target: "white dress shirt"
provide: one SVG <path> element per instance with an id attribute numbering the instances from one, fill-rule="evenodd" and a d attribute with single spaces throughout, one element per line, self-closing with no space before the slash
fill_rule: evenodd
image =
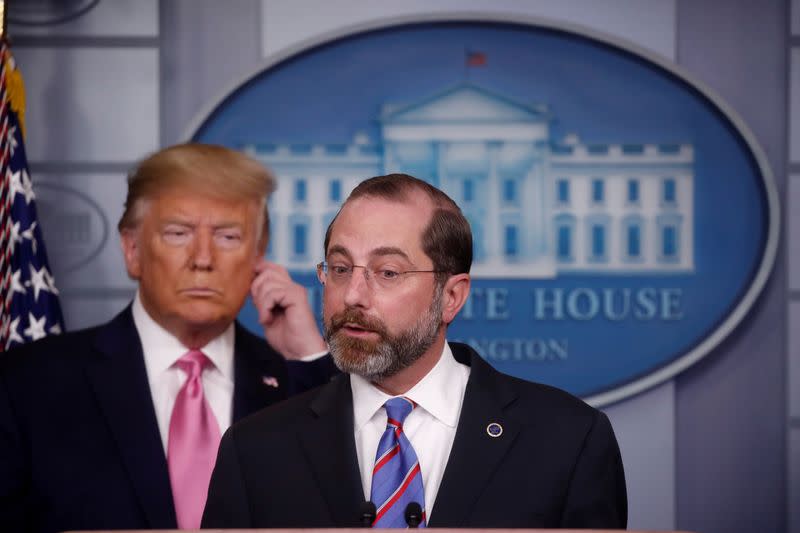
<path id="1" fill-rule="evenodd" d="M 132 308 L 134 322 L 142 344 L 145 366 L 164 451 L 167 452 L 170 419 L 177 395 L 187 378 L 187 374 L 174 363 L 190 350 L 179 342 L 179 340 L 154 321 L 144 308 L 137 291 Z M 232 402 L 234 386 L 234 327 L 232 323 L 220 336 L 214 339 L 201 349 L 214 365 L 206 367 L 202 375 L 204 394 L 219 424 L 220 432 L 224 433 L 231 424 L 232 416 Z"/>
<path id="2" fill-rule="evenodd" d="M 468 366 L 460 364 L 454 358 L 449 346 L 447 342 L 439 360 L 427 375 L 404 395 L 418 404 L 405 420 L 403 430 L 414 448 L 419 461 L 423 481 L 426 517 L 430 517 L 454 439 L 470 370 Z M 380 439 L 386 428 L 387 416 L 383 404 L 392 397 L 383 392 L 363 378 L 351 374 L 354 414 L 354 432 L 358 459 L 365 499 L 370 500 L 372 473 L 376 453 Z"/>

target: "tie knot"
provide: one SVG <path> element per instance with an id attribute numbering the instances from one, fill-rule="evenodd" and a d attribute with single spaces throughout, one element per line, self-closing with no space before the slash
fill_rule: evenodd
<path id="1" fill-rule="evenodd" d="M 181 369 L 187 373 L 190 379 L 199 376 L 201 374 L 205 367 L 211 365 L 211 362 L 205 354 L 199 350 L 190 350 L 175 362 Z"/>
<path id="2" fill-rule="evenodd" d="M 388 418 L 393 420 L 400 424 L 403 424 L 404 420 L 416 405 L 413 401 L 405 397 L 397 397 L 389 399 L 385 402 L 384 406 L 386 410 Z"/>

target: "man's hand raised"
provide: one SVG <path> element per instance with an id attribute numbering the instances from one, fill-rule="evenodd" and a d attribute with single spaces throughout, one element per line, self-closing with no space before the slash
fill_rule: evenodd
<path id="1" fill-rule="evenodd" d="M 293 281 L 284 267 L 260 258 L 255 267 L 256 276 L 251 286 L 251 295 L 266 337 L 272 347 L 288 359 L 298 359 L 316 353 L 327 351 L 327 347 L 319 331 L 307 297 L 307 291 L 303 286 Z"/>

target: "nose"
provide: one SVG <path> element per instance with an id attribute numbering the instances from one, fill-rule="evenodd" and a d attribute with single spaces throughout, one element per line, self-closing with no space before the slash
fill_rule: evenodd
<path id="1" fill-rule="evenodd" d="M 368 278 L 369 274 L 365 267 L 358 266 L 354 266 L 352 274 L 347 284 L 344 288 L 344 303 L 349 307 L 359 307 L 363 308 L 368 307 L 372 292 L 370 289 Z"/>
<path id="2" fill-rule="evenodd" d="M 199 231 L 194 240 L 190 258 L 192 270 L 212 270 L 214 262 L 214 252 L 213 237 L 209 232 Z"/>

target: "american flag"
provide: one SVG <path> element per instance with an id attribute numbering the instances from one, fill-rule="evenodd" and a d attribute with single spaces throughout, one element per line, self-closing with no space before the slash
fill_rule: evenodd
<path id="1" fill-rule="evenodd" d="M 63 320 L 54 279 L 50 272 L 40 227 L 37 222 L 36 204 L 23 143 L 24 133 L 24 84 L 5 40 L 0 45 L 0 352 L 19 344 L 36 340 L 51 334 L 62 333 Z"/>
<path id="2" fill-rule="evenodd" d="M 478 51 L 466 50 L 466 65 L 469 67 L 482 66 L 486 66 L 487 62 L 487 58 L 485 53 Z"/>

